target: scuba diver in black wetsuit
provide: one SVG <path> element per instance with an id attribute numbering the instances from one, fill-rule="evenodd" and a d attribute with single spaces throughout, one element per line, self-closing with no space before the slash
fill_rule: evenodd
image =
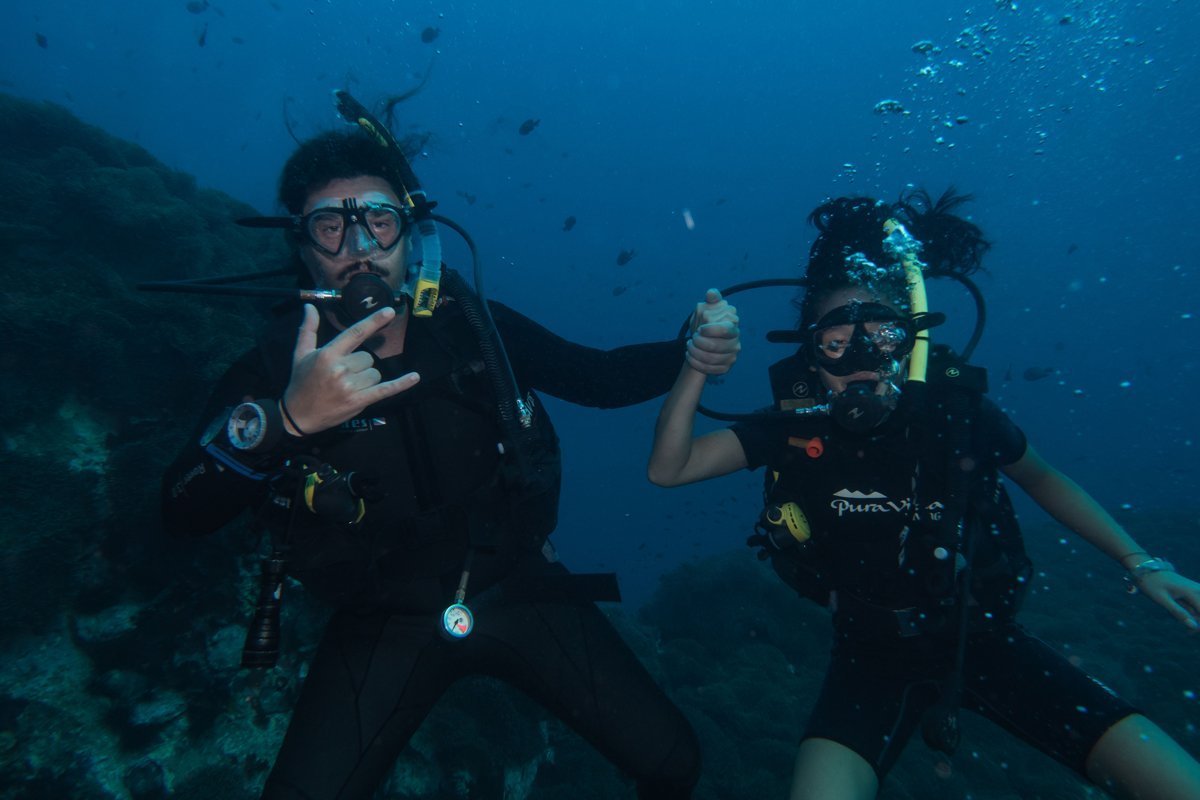
<path id="1" fill-rule="evenodd" d="M 930 348 L 927 332 L 943 315 L 927 313 L 923 276 L 973 272 L 988 246 L 977 227 L 949 212 L 966 198 L 947 193 L 937 202 L 916 191 L 892 206 L 866 198 L 840 198 L 818 207 L 808 219 L 820 230 L 810 252 L 798 329 L 768 336 L 801 344 L 797 354 L 771 368 L 777 408 L 706 436 L 693 438 L 693 420 L 705 382 L 703 374 L 685 366 L 659 417 L 648 474 L 655 484 L 673 486 L 767 465 L 766 507 L 751 542 L 790 586 L 831 609 L 835 639 L 830 667 L 798 752 L 791 795 L 793 800 L 865 800 L 873 796 L 917 726 L 930 746 L 951 754 L 958 742 L 957 711 L 961 706 L 981 714 L 1122 798 L 1200 798 L 1200 765 L 1162 730 L 1014 622 L 1031 568 L 999 472 L 1017 484 L 1051 515 L 1129 570 L 1127 580 L 1195 631 L 1200 613 L 1200 585 L 1178 575 L 1167 561 L 1149 555 L 1081 488 L 1042 459 L 1003 412 L 983 397 L 985 374 L 945 348 Z M 697 319 L 712 326 L 737 315 L 714 290 Z"/>
<path id="2" fill-rule="evenodd" d="M 312 296 L 341 302 L 320 312 L 311 304 L 270 326 L 256 348 L 231 366 L 214 392 L 201 425 L 164 477 L 164 518 L 168 532 L 205 535 L 253 507 L 271 528 L 273 549 L 265 563 L 261 601 L 242 661 L 247 666 L 270 666 L 279 649 L 274 626 L 285 571 L 336 609 L 319 645 L 263 796 L 269 798 L 370 798 L 441 694 L 460 677 L 476 674 L 502 678 L 545 706 L 635 780 L 641 798 L 688 798 L 699 776 L 699 751 L 694 732 L 592 601 L 618 598 L 613 576 L 572 575 L 558 562 L 546 538 L 556 523 L 560 465 L 557 438 L 532 390 L 596 408 L 639 403 L 667 391 L 686 345 L 680 339 L 600 351 L 569 343 L 500 303 L 485 304 L 452 272 L 413 262 L 441 252 L 427 237 L 430 205 L 414 187 L 412 174 L 357 112 L 364 132 L 324 134 L 300 146 L 284 168 L 278 196 L 292 216 L 248 220 L 257 227 L 287 227 L 292 233 L 302 283 L 316 287 Z M 685 348 L 711 374 L 723 374 L 737 357 L 737 331 L 697 330 Z"/>

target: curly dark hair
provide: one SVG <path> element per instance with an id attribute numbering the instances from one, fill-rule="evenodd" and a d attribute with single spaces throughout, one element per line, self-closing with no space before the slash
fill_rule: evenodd
<path id="1" fill-rule="evenodd" d="M 962 275 L 970 275 L 982 269 L 982 258 L 992 246 L 977 225 L 950 212 L 973 200 L 973 194 L 958 194 L 952 185 L 934 202 L 925 189 L 916 189 L 901 195 L 897 206 L 907 218 L 908 230 L 923 244 L 921 257 L 930 273 L 956 273 Z"/>
<path id="2" fill-rule="evenodd" d="M 927 265 L 927 275 L 951 272 L 968 275 L 981 269 L 982 257 L 991 246 L 979 227 L 951 212 L 971 199 L 971 195 L 959 195 L 952 186 L 935 202 L 924 189 L 916 189 L 902 194 L 894 204 L 868 197 L 840 197 L 821 204 L 809 214 L 808 220 L 819 232 L 811 247 L 805 272 L 806 290 L 797 303 L 801 316 L 800 324 L 803 328 L 816 322 L 815 312 L 822 299 L 832 292 L 853 287 L 867 287 L 889 301 L 901 306 L 907 303 L 907 290 L 904 273 L 896 256 L 885 249 L 883 226 L 890 219 L 898 219 L 921 244 L 920 258 Z"/>
<path id="3" fill-rule="evenodd" d="M 302 143 L 287 160 L 279 181 L 278 196 L 279 203 L 292 214 L 300 214 L 310 193 L 334 180 L 364 176 L 377 176 L 387 181 L 398 191 L 403 182 L 386 150 L 364 133 L 356 130 L 352 132 L 331 131 L 320 134 Z"/>

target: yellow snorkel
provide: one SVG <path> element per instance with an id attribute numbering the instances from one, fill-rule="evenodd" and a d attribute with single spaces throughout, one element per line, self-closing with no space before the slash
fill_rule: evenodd
<path id="1" fill-rule="evenodd" d="M 894 218 L 890 218 L 883 225 L 884 235 L 883 244 L 885 251 L 896 258 L 904 269 L 910 304 L 909 315 L 915 319 L 928 314 L 928 303 L 925 289 L 924 276 L 925 263 L 919 259 L 921 243 L 908 232 L 904 225 Z M 909 357 L 908 381 L 926 382 L 930 342 L 928 329 L 917 331 L 912 351 Z"/>
<path id="2" fill-rule="evenodd" d="M 435 203 L 428 200 L 416 176 L 391 132 L 346 91 L 339 90 L 334 93 L 338 112 L 346 121 L 357 125 L 377 142 L 388 156 L 395 173 L 394 178 L 399 181 L 404 203 L 418 232 L 411 238 L 415 256 L 420 266 L 412 291 L 414 316 L 430 317 L 437 306 L 440 291 L 441 271 L 441 245 L 431 213 Z"/>

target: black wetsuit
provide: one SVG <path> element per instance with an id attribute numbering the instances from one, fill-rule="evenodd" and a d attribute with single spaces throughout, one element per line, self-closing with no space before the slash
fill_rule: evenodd
<path id="1" fill-rule="evenodd" d="M 740 424 L 734 427 L 751 468 L 766 465 L 780 474 L 769 494 L 769 503 L 797 502 L 811 526 L 811 544 L 773 557 L 777 572 L 806 595 L 834 608 L 835 643 L 831 663 L 804 737 L 831 739 L 853 750 L 871 764 L 882 782 L 928 708 L 937 702 L 953 666 L 958 627 L 951 562 L 936 559 L 931 530 L 955 505 L 947 490 L 948 436 L 946 396 L 933 388 L 924 411 L 905 401 L 882 427 L 865 436 L 846 433 L 827 418 Z M 981 714 L 1085 776 L 1086 756 L 1104 732 L 1134 709 L 1013 622 L 1030 571 L 1016 522 L 997 469 L 1020 459 L 1027 448 L 1024 435 L 995 404 L 981 397 L 970 419 L 968 455 L 957 462 L 969 474 L 964 519 L 975 532 L 970 624 L 963 670 L 962 706 Z M 813 458 L 804 449 L 812 436 L 822 439 L 824 452 Z"/>
<path id="2" fill-rule="evenodd" d="M 372 481 L 381 499 L 367 504 L 364 520 L 354 525 L 331 523 L 303 510 L 291 514 L 289 572 L 336 609 L 312 662 L 264 798 L 368 798 L 449 684 L 468 674 L 491 675 L 522 690 L 563 720 L 637 782 L 640 797 L 687 798 L 699 775 L 699 749 L 691 728 L 590 599 L 552 590 L 567 571 L 541 548 L 546 530 L 530 530 L 496 483 L 501 435 L 491 385 L 479 367 L 479 351 L 460 310 L 451 300 L 428 320 L 410 319 L 403 355 L 375 361 L 386 380 L 416 369 L 423 378 L 414 389 L 376 405 L 334 430 L 286 442 L 277 453 L 237 460 L 228 448 L 200 446 L 202 425 L 164 477 L 164 511 L 167 530 L 198 535 L 212 531 L 268 498 L 265 477 L 287 453 L 311 453 L 344 474 L 351 471 Z M 492 303 L 493 314 L 519 385 L 591 407 L 617 407 L 644 401 L 668 390 L 681 362 L 682 342 L 673 341 L 600 351 L 571 344 L 501 304 Z M 221 419 L 223 409 L 249 398 L 279 398 L 288 382 L 298 316 L 273 324 L 259 346 L 229 369 L 211 399 L 205 419 Z M 466 603 L 475 613 L 475 630 L 464 640 L 450 641 L 439 634 L 441 613 L 453 600 L 470 549 L 472 556 Z M 538 408 L 544 435 L 557 453 L 545 411 Z M 319 344 L 337 334 L 323 319 Z"/>

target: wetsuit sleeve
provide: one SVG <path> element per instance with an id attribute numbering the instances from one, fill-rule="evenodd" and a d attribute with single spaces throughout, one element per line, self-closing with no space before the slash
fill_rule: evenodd
<path id="1" fill-rule="evenodd" d="M 503 304 L 490 301 L 492 313 L 519 383 L 573 403 L 597 408 L 614 408 L 636 404 L 664 394 L 670 389 L 678 373 L 685 354 L 685 342 L 681 339 L 625 346 L 609 350 L 602 350 L 571 343 Z"/>
<path id="2" fill-rule="evenodd" d="M 162 487 L 162 517 L 165 531 L 175 535 L 203 535 L 219 529 L 248 507 L 261 501 L 266 496 L 266 479 L 279 463 L 280 453 L 257 455 L 240 453 L 219 445 L 227 442 L 224 431 L 224 421 L 232 407 L 248 399 L 268 397 L 270 392 L 261 369 L 255 367 L 261 363 L 261 355 L 256 349 L 242 357 L 229 368 L 213 393 L 196 428 L 191 432 L 183 449 L 164 473 Z M 216 436 L 205 435 L 215 430 Z M 205 443 L 210 437 L 214 443 Z"/>
<path id="3" fill-rule="evenodd" d="M 981 450 L 994 458 L 996 467 L 1002 467 L 1016 462 L 1025 454 L 1027 447 L 1027 440 L 1023 431 L 993 402 L 984 396 L 980 401 L 979 418 L 980 422 L 979 429 L 982 438 Z"/>
<path id="4" fill-rule="evenodd" d="M 786 435 L 779 425 L 763 420 L 739 422 L 730 428 L 741 444 L 747 461 L 747 468 L 751 470 L 770 464 L 778 464 L 782 456 L 782 451 L 786 444 Z"/>

